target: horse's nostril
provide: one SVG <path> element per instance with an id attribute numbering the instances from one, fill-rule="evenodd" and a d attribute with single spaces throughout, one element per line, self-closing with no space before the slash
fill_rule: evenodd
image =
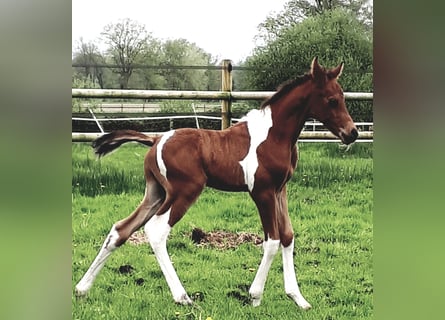
<path id="1" fill-rule="evenodd" d="M 355 140 L 358 136 L 358 132 L 356 128 L 353 128 L 351 131 L 351 135 Z"/>

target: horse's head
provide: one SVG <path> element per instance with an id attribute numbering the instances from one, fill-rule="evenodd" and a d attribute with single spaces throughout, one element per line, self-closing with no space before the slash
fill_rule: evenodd
<path id="1" fill-rule="evenodd" d="M 335 135 L 341 139 L 344 144 L 349 144 L 355 141 L 358 136 L 358 131 L 346 107 L 342 88 L 337 81 L 343 70 L 343 63 L 333 69 L 327 70 L 320 66 L 316 56 L 312 62 L 311 66 L 312 86 L 308 101 L 308 117 L 311 117 L 321 122 Z"/>

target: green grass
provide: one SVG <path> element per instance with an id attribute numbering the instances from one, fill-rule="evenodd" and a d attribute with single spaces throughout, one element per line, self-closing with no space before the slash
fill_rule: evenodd
<path id="1" fill-rule="evenodd" d="M 333 143 L 299 143 L 300 158 L 297 170 L 288 185 L 289 210 L 295 233 L 295 261 L 299 283 L 304 296 L 313 305 L 310 311 L 301 311 L 284 293 L 281 256 L 276 256 L 269 274 L 261 306 L 254 308 L 247 303 L 247 292 L 262 256 L 262 248 L 246 242 L 235 249 L 222 250 L 196 246 L 189 237 L 192 228 L 199 227 L 206 231 L 223 230 L 234 232 L 245 231 L 263 236 L 259 217 L 254 205 L 247 193 L 225 193 L 207 188 L 182 220 L 173 228 L 168 244 L 169 253 L 179 276 L 187 291 L 196 301 L 195 306 L 179 306 L 174 303 L 164 278 L 149 246 L 127 244 L 113 253 L 86 298 L 75 298 L 74 287 L 91 263 L 114 222 L 127 216 L 139 203 L 144 193 L 143 160 L 147 148 L 134 144 L 124 145 L 113 154 L 99 160 L 95 158 L 90 147 L 85 144 L 73 144 L 72 151 L 73 163 L 72 226 L 73 249 L 72 253 L 73 319 L 205 319 L 209 317 L 215 319 L 371 319 L 373 312 L 372 225 L 372 144 L 355 144 L 347 153 Z M 123 265 L 131 265 L 134 269 L 130 274 L 120 274 L 119 267 Z"/>

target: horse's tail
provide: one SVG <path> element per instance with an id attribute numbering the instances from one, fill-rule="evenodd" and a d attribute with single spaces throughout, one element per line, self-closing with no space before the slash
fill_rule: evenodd
<path id="1" fill-rule="evenodd" d="M 150 137 L 140 132 L 132 130 L 118 130 L 101 136 L 92 142 L 92 146 L 96 155 L 100 157 L 105 155 L 116 149 L 121 145 L 127 142 L 138 142 L 147 146 L 151 146 L 155 143 L 158 138 L 156 137 Z"/>

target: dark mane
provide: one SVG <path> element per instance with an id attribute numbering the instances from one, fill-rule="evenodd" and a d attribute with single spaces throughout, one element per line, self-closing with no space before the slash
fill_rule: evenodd
<path id="1" fill-rule="evenodd" d="M 296 87 L 304 83 L 310 79 L 311 75 L 307 73 L 295 79 L 292 79 L 284 82 L 277 88 L 277 92 L 269 98 L 267 99 L 261 104 L 260 109 L 262 109 L 269 105 L 276 102 L 286 94 Z"/>

